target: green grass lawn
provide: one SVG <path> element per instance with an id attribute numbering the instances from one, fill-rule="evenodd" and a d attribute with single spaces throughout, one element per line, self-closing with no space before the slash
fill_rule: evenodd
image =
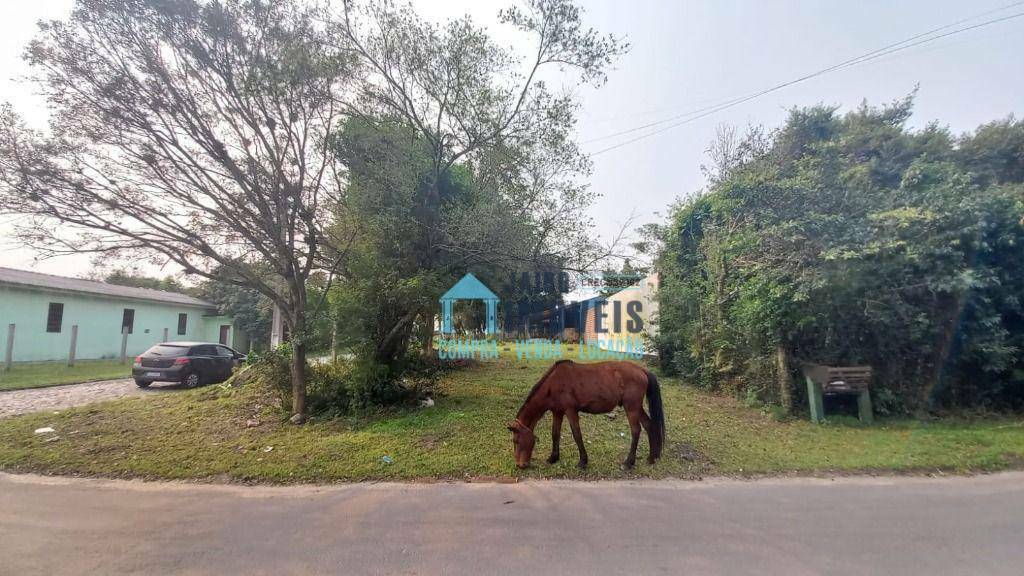
<path id="1" fill-rule="evenodd" d="M 663 378 L 668 440 L 663 460 L 652 467 L 641 461 L 648 449 L 644 438 L 635 471 L 625 473 L 618 468 L 628 446 L 628 426 L 623 416 L 584 415 L 581 422 L 590 457 L 590 468 L 582 473 L 575 468 L 577 452 L 566 424 L 563 430 L 562 462 L 551 466 L 544 462 L 550 448 L 549 415 L 537 425 L 538 439 L 533 468 L 522 472 L 514 468 L 509 434 L 505 428 L 531 386 L 547 367 L 547 362 L 522 363 L 502 360 L 456 371 L 445 379 L 435 406 L 377 417 L 316 421 L 297 428 L 284 422 L 272 399 L 255 386 L 215 386 L 146 398 L 125 399 L 60 412 L 35 414 L 0 420 L 0 469 L 60 474 L 271 482 L 316 482 L 340 480 L 523 477 L 610 478 L 655 477 L 695 478 L 706 475 L 804 474 L 867 471 L 988 471 L 1020 466 L 1024 459 L 1024 422 L 1020 419 L 928 423 L 881 420 L 871 427 L 837 424 L 818 426 L 805 421 L 778 422 L 729 398 L 711 395 Z M 32 432 L 41 426 L 54 426 L 58 440 L 50 442 Z M 256 417 L 260 425 L 247 428 L 246 420 Z"/>
<path id="2" fill-rule="evenodd" d="M 73 383 L 120 378 L 127 378 L 130 374 L 130 366 L 121 364 L 116 360 L 78 360 L 73 367 L 68 367 L 65 362 L 29 362 L 13 363 L 11 371 L 4 371 L 0 365 L 0 391 L 28 388 L 33 388 Z"/>

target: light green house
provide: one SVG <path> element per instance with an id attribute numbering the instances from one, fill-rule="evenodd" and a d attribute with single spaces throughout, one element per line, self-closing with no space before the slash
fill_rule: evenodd
<path id="1" fill-rule="evenodd" d="M 80 359 L 117 358 L 121 352 L 123 332 L 127 332 L 126 355 L 138 355 L 154 344 L 165 341 L 206 341 L 223 343 L 243 352 L 248 349 L 248 340 L 244 333 L 236 330 L 230 317 L 218 315 L 216 305 L 184 294 L 123 286 L 0 267 L 0 354 L 7 352 L 13 329 L 12 361 L 51 361 L 68 359 L 71 347 L 72 333 L 77 325 L 75 358 Z"/>

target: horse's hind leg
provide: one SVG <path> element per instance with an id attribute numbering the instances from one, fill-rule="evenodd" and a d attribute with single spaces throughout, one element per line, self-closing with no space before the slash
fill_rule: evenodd
<path id="1" fill-rule="evenodd" d="M 563 417 L 563 413 L 561 412 L 552 411 L 552 449 L 551 454 L 547 461 L 550 465 L 558 462 L 560 455 L 560 433 Z"/>
<path id="2" fill-rule="evenodd" d="M 631 431 L 631 443 L 629 453 L 626 460 L 623 463 L 623 468 L 628 469 L 632 468 L 635 464 L 636 454 L 641 428 L 641 410 L 636 409 L 632 410 L 625 410 Z"/>
<path id="3" fill-rule="evenodd" d="M 654 464 L 656 460 L 655 449 L 657 440 L 654 436 L 654 432 L 652 430 L 652 422 L 645 410 L 641 409 L 640 412 L 640 422 L 643 429 L 647 432 L 649 445 L 649 455 L 647 461 L 648 464 Z"/>
<path id="4" fill-rule="evenodd" d="M 566 410 L 566 415 L 568 416 L 573 437 L 578 447 L 579 453 L 579 457 L 578 468 L 585 469 L 588 464 L 588 456 L 585 448 L 579 423 L 579 416 L 575 409 Z"/>

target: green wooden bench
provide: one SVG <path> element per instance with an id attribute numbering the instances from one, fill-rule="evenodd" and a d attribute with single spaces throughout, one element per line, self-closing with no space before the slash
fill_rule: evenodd
<path id="1" fill-rule="evenodd" d="M 827 395 L 838 395 L 845 394 L 856 395 L 858 399 L 858 414 L 861 421 L 869 424 L 873 422 L 873 411 L 869 391 L 872 374 L 872 368 L 868 366 L 858 366 L 836 367 L 812 364 L 808 364 L 803 366 L 803 371 L 806 381 L 812 422 L 819 423 L 824 419 L 824 409 L 823 398 Z"/>

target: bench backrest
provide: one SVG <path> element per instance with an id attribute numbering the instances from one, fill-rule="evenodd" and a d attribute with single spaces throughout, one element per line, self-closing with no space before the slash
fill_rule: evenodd
<path id="1" fill-rule="evenodd" d="M 836 367 L 810 364 L 804 366 L 803 371 L 806 376 L 822 387 L 822 391 L 826 393 L 859 392 L 869 388 L 873 369 L 869 366 L 854 366 Z"/>

